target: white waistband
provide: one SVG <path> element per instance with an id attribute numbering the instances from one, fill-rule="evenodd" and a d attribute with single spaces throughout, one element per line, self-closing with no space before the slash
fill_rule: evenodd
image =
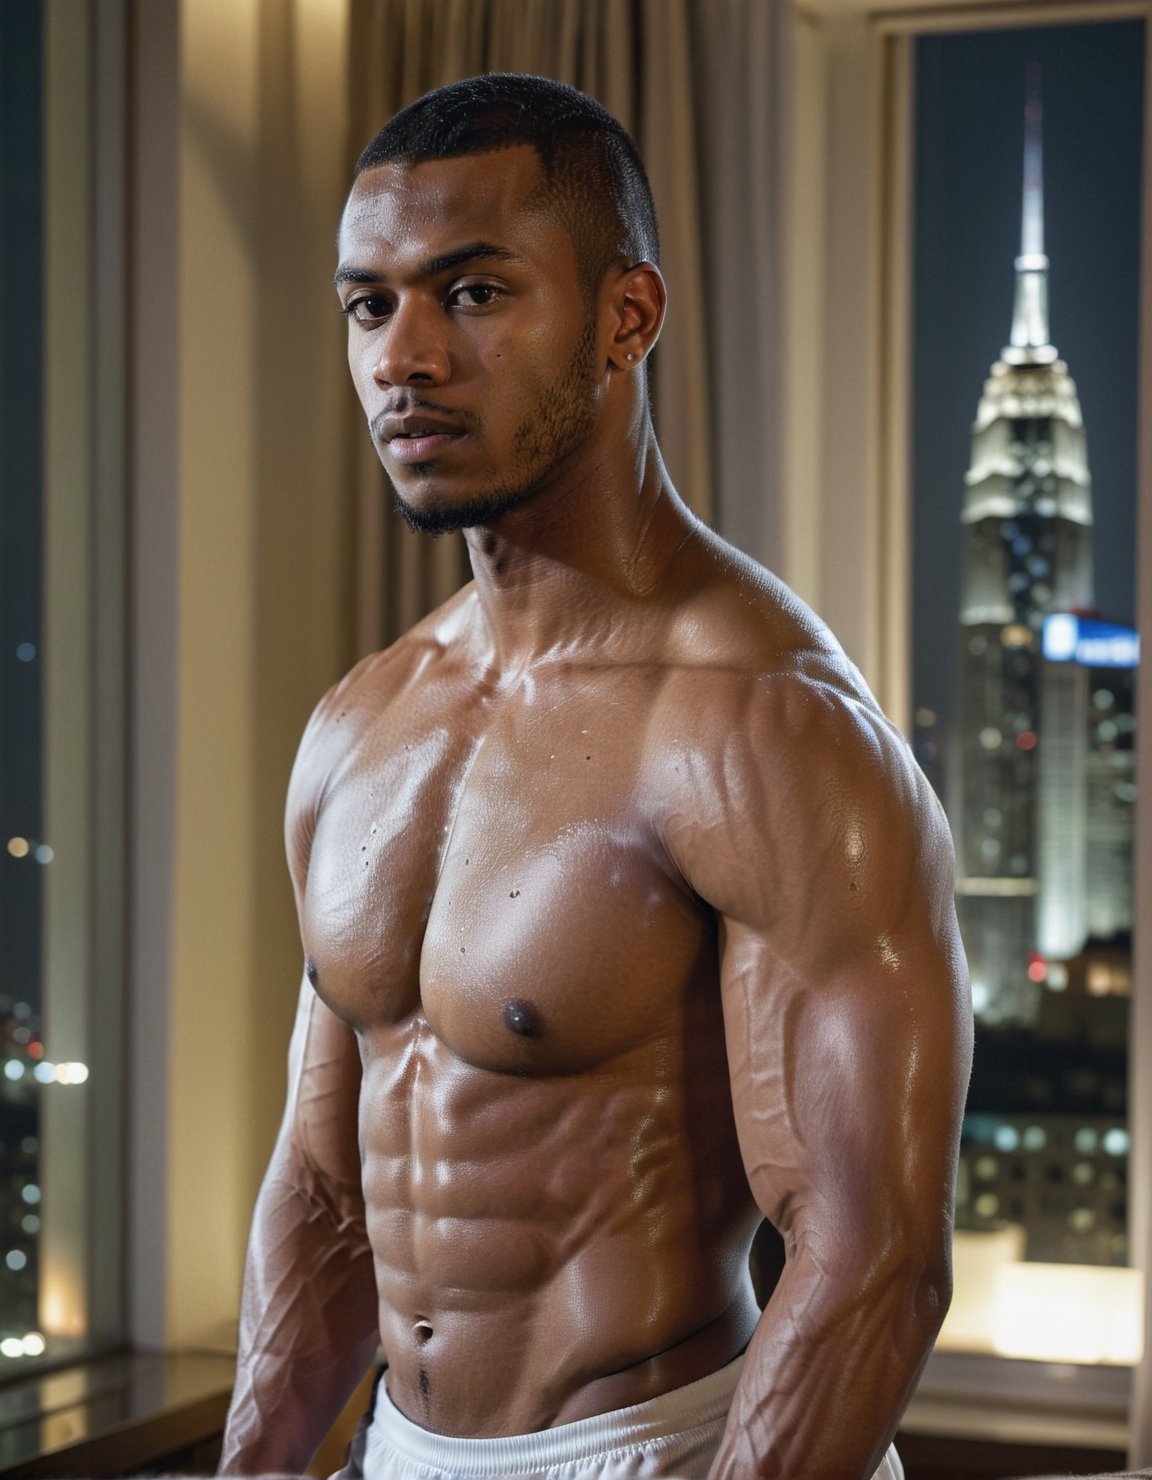
<path id="1" fill-rule="evenodd" d="M 705 1378 L 642 1403 L 529 1434 L 497 1438 L 461 1438 L 438 1435 L 411 1422 L 392 1403 L 383 1380 L 378 1385 L 373 1420 L 367 1436 L 368 1450 L 381 1443 L 407 1458 L 473 1480 L 508 1476 L 586 1459 L 594 1455 L 676 1435 L 726 1418 L 744 1360 L 742 1356 Z"/>

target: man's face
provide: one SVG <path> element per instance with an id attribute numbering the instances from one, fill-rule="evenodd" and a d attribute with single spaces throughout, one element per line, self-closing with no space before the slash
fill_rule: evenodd
<path id="1" fill-rule="evenodd" d="M 541 165 L 530 146 L 411 165 L 387 164 L 363 172 L 352 189 L 340 226 L 337 289 L 348 319 L 349 366 L 379 454 L 393 484 L 398 505 L 413 526 L 433 532 L 490 522 L 571 466 L 591 435 L 598 398 L 595 310 L 582 289 L 575 249 L 568 232 L 533 202 L 542 183 Z"/>

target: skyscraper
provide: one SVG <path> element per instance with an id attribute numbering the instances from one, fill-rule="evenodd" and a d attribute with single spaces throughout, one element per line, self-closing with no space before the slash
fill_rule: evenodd
<path id="1" fill-rule="evenodd" d="M 1145 32 L 1091 29 L 1109 57 L 1110 82 L 1095 76 L 1078 27 L 923 37 L 916 43 L 914 361 L 915 743 L 949 812 L 959 845 L 960 909 L 976 987 L 977 1046 L 963 1129 L 957 1189 L 957 1223 L 978 1258 L 1005 1241 L 1028 1262 L 1123 1264 L 1127 1256 L 1127 1027 L 1131 966 L 1136 634 L 1092 610 L 1129 621 L 1134 550 L 1137 272 L 1139 149 L 1127 156 L 1122 191 L 1104 192 L 1141 117 L 1143 73 L 1133 65 L 1123 94 L 1116 81 Z M 1043 183 L 1037 88 L 1025 119 L 1012 103 L 1031 57 L 1046 65 Z M 1025 155 L 1023 223 L 1012 298 L 1012 226 L 1003 213 L 1020 202 L 1021 133 Z M 1045 237 L 1050 232 L 1053 296 L 1049 331 Z M 1090 489 L 1080 405 L 1092 440 Z M 1133 100 L 1122 125 L 1110 97 Z M 1057 345 L 1075 374 L 1083 402 L 1061 364 Z M 982 397 L 980 366 L 996 359 Z"/>
<path id="2" fill-rule="evenodd" d="M 1036 969 L 1041 924 L 1051 935 L 1068 900 L 1083 911 L 1084 825 L 1082 791 L 1069 783 L 1083 774 L 1087 700 L 1083 669 L 1046 664 L 1040 642 L 1045 617 L 1054 611 L 1085 611 L 1093 606 L 1091 487 L 1081 411 L 1074 382 L 1049 338 L 1047 258 L 1044 249 L 1041 112 L 1038 89 L 1033 79 L 1026 111 L 1022 224 L 1010 342 L 992 368 L 976 412 L 962 514 L 965 536 L 956 759 L 948 806 L 957 840 L 959 913 L 970 965 L 976 1014 L 989 1024 L 1031 1024 L 1038 1017 L 1042 976 Z M 1061 947 L 1084 934 L 1073 920 Z"/>

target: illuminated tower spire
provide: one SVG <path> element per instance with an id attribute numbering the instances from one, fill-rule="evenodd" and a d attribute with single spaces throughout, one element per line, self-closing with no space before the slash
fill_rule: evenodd
<path id="1" fill-rule="evenodd" d="M 1042 116 L 1039 65 L 1033 63 L 1028 70 L 1025 127 L 1021 249 L 1015 262 L 1016 282 L 1011 342 L 1002 353 L 1002 359 L 1008 364 L 1041 364 L 1054 362 L 1058 353 L 1051 344 L 1048 317 L 1048 261 L 1044 247 Z"/>
<path id="2" fill-rule="evenodd" d="M 989 1023 L 1034 1022 L 1042 990 L 1029 969 L 1032 953 L 1063 961 L 1079 952 L 1085 934 L 1083 709 L 1087 702 L 1083 668 L 1045 664 L 1039 638 L 1047 614 L 1093 607 L 1091 487 L 1081 410 L 1074 381 L 1049 340 L 1038 69 L 1030 68 L 1026 111 L 1021 249 L 1016 266 L 1011 343 L 992 367 L 978 405 L 962 510 L 965 550 L 960 619 L 956 793 L 950 813 L 958 843 L 958 902 L 978 1016 Z"/>

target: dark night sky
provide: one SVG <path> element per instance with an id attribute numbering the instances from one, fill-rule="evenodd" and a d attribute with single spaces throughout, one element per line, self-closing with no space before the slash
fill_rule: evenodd
<path id="1" fill-rule="evenodd" d="M 921 37 L 916 44 L 915 254 L 913 375 L 914 703 L 949 716 L 955 672 L 961 555 L 960 512 L 972 421 L 988 369 L 1010 337 L 1015 258 L 1019 245 L 1025 77 L 1030 62 L 1042 66 L 1045 207 L 1052 338 L 1077 384 L 1084 416 L 1095 513 L 1096 603 L 1110 618 L 1134 621 L 1139 239 L 1144 26 L 1135 21 Z"/>

